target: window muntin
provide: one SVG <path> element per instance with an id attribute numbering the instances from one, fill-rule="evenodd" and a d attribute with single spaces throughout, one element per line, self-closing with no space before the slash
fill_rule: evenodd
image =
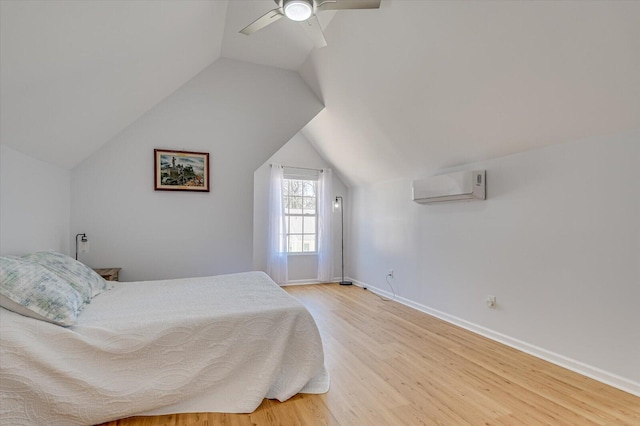
<path id="1" fill-rule="evenodd" d="M 285 179 L 283 193 L 285 208 L 285 215 L 287 239 L 287 253 L 317 253 L 317 181 L 305 179 Z"/>

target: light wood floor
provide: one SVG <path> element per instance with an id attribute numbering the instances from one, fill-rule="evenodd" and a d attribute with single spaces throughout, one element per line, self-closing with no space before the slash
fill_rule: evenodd
<path id="1" fill-rule="evenodd" d="M 534 425 L 640 425 L 640 398 L 631 395 L 505 346 L 394 302 L 384 302 L 374 294 L 355 286 L 348 287 L 332 284 L 286 287 L 287 291 L 301 301 L 314 316 L 321 332 L 325 349 L 326 363 L 332 382 L 329 392 L 323 395 L 298 395 L 283 403 L 267 400 L 252 414 L 230 414 L 208 413 L 129 418 L 104 424 L 109 426 L 212 425 Z"/>

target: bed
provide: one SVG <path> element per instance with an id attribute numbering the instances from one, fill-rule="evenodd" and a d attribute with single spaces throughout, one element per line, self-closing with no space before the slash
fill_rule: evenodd
<path id="1" fill-rule="evenodd" d="M 216 412 L 245 413 L 254 411 L 264 398 L 284 401 L 298 393 L 325 393 L 329 387 L 329 377 L 324 365 L 323 347 L 315 321 L 306 309 L 261 271 L 219 276 L 143 282 L 116 283 L 110 288 L 106 287 L 84 305 L 72 325 L 64 326 L 28 317 L 0 307 L 0 423 L 9 425 L 90 425 L 135 415 L 153 415 L 188 412 Z"/>

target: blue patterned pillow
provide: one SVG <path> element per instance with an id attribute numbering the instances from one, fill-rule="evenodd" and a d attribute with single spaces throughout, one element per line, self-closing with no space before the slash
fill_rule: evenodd
<path id="1" fill-rule="evenodd" d="M 0 257 L 0 306 L 23 315 L 64 326 L 69 326 L 75 323 L 78 315 L 84 306 L 84 298 L 71 284 L 42 266 L 22 259 Z"/>
<path id="2" fill-rule="evenodd" d="M 23 259 L 39 264 L 64 279 L 77 289 L 83 296 L 86 303 L 90 302 L 90 299 L 107 290 L 112 289 L 111 285 L 92 269 L 84 264 L 66 255 L 54 252 L 38 252 L 23 256 Z"/>

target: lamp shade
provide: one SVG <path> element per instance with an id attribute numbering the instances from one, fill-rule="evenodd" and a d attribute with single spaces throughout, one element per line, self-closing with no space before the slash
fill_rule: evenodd
<path id="1" fill-rule="evenodd" d="M 78 256 L 79 248 L 81 253 L 85 253 L 89 252 L 89 244 L 88 239 L 86 233 L 77 233 L 75 239 L 75 259 L 78 260 Z M 80 242 L 78 241 L 78 237 L 82 237 L 81 238 Z"/>
<path id="2" fill-rule="evenodd" d="M 89 241 L 85 238 L 81 240 L 79 246 L 79 253 L 89 253 L 90 251 Z"/>
<path id="3" fill-rule="evenodd" d="M 308 19 L 312 14 L 313 8 L 310 2 L 305 0 L 291 0 L 286 2 L 284 6 L 284 14 L 290 19 L 296 21 L 304 21 Z"/>

